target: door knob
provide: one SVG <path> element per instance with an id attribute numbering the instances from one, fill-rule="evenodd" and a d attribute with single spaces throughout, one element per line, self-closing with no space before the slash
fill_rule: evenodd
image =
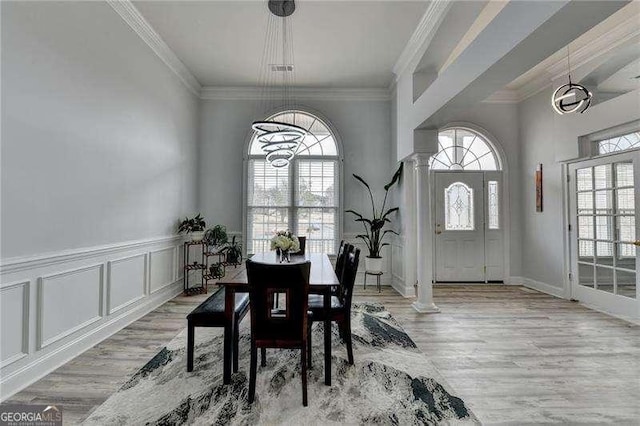
<path id="1" fill-rule="evenodd" d="M 638 246 L 640 246 L 640 240 L 637 240 L 633 242 L 633 245 Z"/>
<path id="2" fill-rule="evenodd" d="M 440 230 L 436 230 L 435 233 L 436 234 L 438 235 L 442 233 L 442 231 Z"/>

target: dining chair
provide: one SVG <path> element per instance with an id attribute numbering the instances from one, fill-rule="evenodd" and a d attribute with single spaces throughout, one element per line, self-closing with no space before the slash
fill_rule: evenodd
<path id="1" fill-rule="evenodd" d="M 337 322 L 342 337 L 346 345 L 349 364 L 354 365 L 351 329 L 351 310 L 354 285 L 359 264 L 360 250 L 350 245 L 349 249 L 346 253 L 345 258 L 344 271 L 339 289 L 337 295 L 331 297 L 331 305 L 328 314 L 332 322 Z M 310 313 L 308 325 L 309 329 L 307 343 L 309 364 L 311 364 L 311 351 L 312 347 L 311 334 L 311 326 L 313 322 L 325 321 L 326 315 L 324 304 L 324 300 L 322 295 L 310 295 L 308 308 Z"/>
<path id="2" fill-rule="evenodd" d="M 299 251 L 296 253 L 294 254 L 301 255 L 305 255 L 306 251 L 306 241 L 307 237 L 305 236 L 298 236 L 299 244 Z"/>
<path id="3" fill-rule="evenodd" d="M 249 404 L 254 401 L 255 395 L 257 368 L 257 349 L 275 348 L 282 349 L 301 349 L 302 389 L 303 405 L 307 407 L 307 367 L 308 305 L 310 261 L 288 264 L 264 264 L 249 260 L 246 261 L 251 317 L 250 381 L 249 386 Z M 280 295 L 281 302 L 278 308 L 274 310 L 273 301 L 276 294 Z"/>

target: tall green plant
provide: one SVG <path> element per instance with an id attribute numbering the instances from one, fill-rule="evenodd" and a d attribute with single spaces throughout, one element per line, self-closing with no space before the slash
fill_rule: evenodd
<path id="1" fill-rule="evenodd" d="M 351 209 L 345 211 L 356 216 L 355 222 L 361 222 L 365 230 L 365 234 L 356 235 L 356 238 L 362 239 L 365 243 L 369 251 L 369 257 L 374 258 L 380 258 L 380 252 L 383 247 L 389 245 L 388 243 L 383 243 L 383 239 L 387 234 L 392 233 L 398 235 L 398 233 L 390 229 L 384 230 L 386 223 L 390 223 L 389 215 L 400 210 L 396 207 L 385 210 L 388 195 L 391 187 L 398 182 L 402 173 L 402 162 L 389 183 L 384 186 L 385 194 L 381 207 L 377 209 L 374 197 L 370 186 L 364 179 L 353 173 L 353 177 L 366 187 L 370 196 L 372 210 L 372 214 L 369 218 Z"/>

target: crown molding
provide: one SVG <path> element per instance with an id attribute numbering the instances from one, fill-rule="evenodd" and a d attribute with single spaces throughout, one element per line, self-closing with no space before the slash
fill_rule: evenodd
<path id="1" fill-rule="evenodd" d="M 576 70 L 622 46 L 640 37 L 640 27 L 638 23 L 638 15 L 634 14 L 622 23 L 614 27 L 571 53 L 572 69 Z M 519 103 L 537 94 L 551 86 L 555 80 L 565 77 L 568 73 L 566 56 L 557 60 L 550 65 L 541 69 L 531 76 L 516 89 L 500 89 L 482 102 L 488 103 Z"/>
<path id="2" fill-rule="evenodd" d="M 300 87 L 291 89 L 289 95 L 293 95 L 298 100 L 314 100 L 337 101 L 355 100 L 360 101 L 388 101 L 392 98 L 389 90 L 385 88 L 308 88 Z M 275 100 L 282 99 L 283 95 L 282 90 L 278 89 L 266 89 L 258 87 L 228 87 L 204 86 L 200 94 L 201 98 L 207 100 L 256 100 L 271 99 Z"/>
<path id="3" fill-rule="evenodd" d="M 196 96 L 200 96 L 202 87 L 198 81 L 184 64 L 171 49 L 132 3 L 130 0 L 106 0 L 108 4 L 112 7 L 131 28 L 178 77 L 187 88 Z"/>
<path id="4" fill-rule="evenodd" d="M 423 46 L 434 36 L 441 20 L 448 10 L 451 2 L 447 0 L 432 0 L 426 10 L 419 23 L 402 52 L 399 58 L 392 69 L 396 79 L 402 74 L 418 54 L 423 50 Z"/>

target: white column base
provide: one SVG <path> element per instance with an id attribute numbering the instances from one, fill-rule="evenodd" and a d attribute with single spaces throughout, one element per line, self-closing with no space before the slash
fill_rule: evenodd
<path id="1" fill-rule="evenodd" d="M 422 313 L 439 313 L 441 312 L 440 308 L 435 305 L 434 303 L 426 304 L 420 303 L 419 301 L 415 301 L 412 305 L 412 306 L 417 312 Z"/>

